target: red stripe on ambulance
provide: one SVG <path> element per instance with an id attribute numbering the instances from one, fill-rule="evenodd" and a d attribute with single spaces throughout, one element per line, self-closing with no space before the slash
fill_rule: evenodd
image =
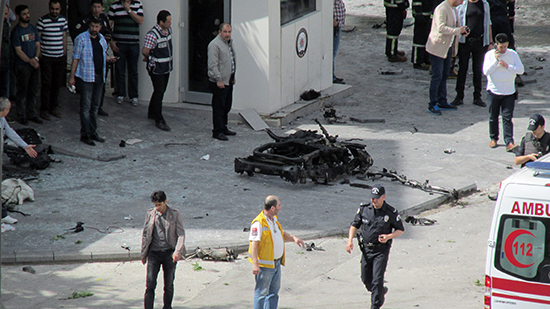
<path id="1" fill-rule="evenodd" d="M 547 297 L 550 296 L 550 285 L 546 284 L 542 284 L 530 282 L 525 282 L 513 280 L 503 279 L 492 277 L 492 288 L 507 291 L 521 293 L 530 294 Z M 491 295 L 502 297 L 513 298 L 518 300 L 522 299 L 514 298 L 515 296 L 506 295 L 498 293 L 494 293 Z M 540 303 L 550 304 L 550 301 L 540 300 L 533 300 L 529 298 L 525 298 L 525 301 L 542 302 Z"/>

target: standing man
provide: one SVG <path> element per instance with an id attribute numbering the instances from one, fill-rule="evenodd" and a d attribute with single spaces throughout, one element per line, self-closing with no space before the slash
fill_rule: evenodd
<path id="1" fill-rule="evenodd" d="M 363 204 L 359 208 L 351 225 L 349 230 L 348 241 L 346 248 L 347 252 L 351 253 L 353 246 L 353 240 L 359 228 L 358 243 L 362 252 L 361 267 L 361 278 L 366 288 L 371 293 L 371 309 L 376 309 L 381 308 L 385 300 L 385 295 L 388 290 L 384 285 L 384 276 L 389 256 L 392 239 L 398 237 L 403 234 L 404 230 L 403 223 L 396 209 L 385 202 L 385 188 L 379 184 L 372 187 L 371 196 L 371 203 Z"/>
<path id="2" fill-rule="evenodd" d="M 0 78 L 0 97 L 9 97 L 9 88 L 10 62 L 10 37 L 9 30 L 10 32 L 9 15 L 9 8 L 6 4 L 3 16 L 3 25 L 1 41 Z"/>
<path id="3" fill-rule="evenodd" d="M 236 82 L 235 76 L 236 66 L 236 56 L 232 44 L 231 37 L 232 29 L 229 23 L 221 23 L 219 29 L 219 34 L 208 44 L 208 66 L 209 86 L 213 95 L 212 99 L 213 121 L 213 138 L 224 141 L 228 140 L 227 135 L 236 135 L 236 133 L 227 128 L 228 116 L 232 106 L 232 98 L 233 88 Z"/>
<path id="4" fill-rule="evenodd" d="M 472 56 L 474 93 L 473 94 L 473 104 L 482 107 L 487 107 L 486 103 L 481 99 L 482 81 L 482 74 L 483 60 L 486 52 L 494 46 L 491 29 L 490 10 L 489 3 L 485 0 L 468 0 L 457 7 L 461 24 L 467 26 L 470 30 L 468 37 L 460 36 L 459 41 L 458 55 L 459 63 L 459 69 L 456 86 L 456 97 L 450 104 L 454 106 L 463 105 L 464 91 L 470 56 Z"/>
<path id="5" fill-rule="evenodd" d="M 97 114 L 104 86 L 107 56 L 107 42 L 100 32 L 101 26 L 101 21 L 96 18 L 92 18 L 89 23 L 89 30 L 76 37 L 71 71 L 69 81 L 70 86 L 76 85 L 80 92 L 81 96 L 80 100 L 81 142 L 91 146 L 95 146 L 94 141 L 102 142 L 106 141 L 97 134 Z M 108 61 L 116 61 L 116 58 L 112 58 Z"/>
<path id="6" fill-rule="evenodd" d="M 545 131 L 545 118 L 539 114 L 535 114 L 529 118 L 528 132 L 522 139 L 519 147 L 516 151 L 516 156 L 514 160 L 515 164 L 524 167 L 526 163 L 534 161 L 550 152 L 550 133 Z"/>
<path id="7" fill-rule="evenodd" d="M 280 288 L 281 276 L 281 265 L 285 265 L 285 249 L 284 242 L 294 242 L 300 247 L 305 247 L 304 243 L 301 239 L 290 234 L 284 231 L 277 218 L 278 213 L 281 209 L 281 204 L 278 197 L 270 195 L 265 200 L 263 210 L 252 222 L 249 239 L 249 260 L 252 264 L 252 272 L 255 276 L 256 283 L 254 293 L 254 309 L 276 309 L 278 305 L 278 293 Z"/>
<path id="8" fill-rule="evenodd" d="M 90 0 L 68 0 L 68 8 L 67 12 L 69 33 L 71 38 L 74 43 L 77 36 L 83 32 L 87 29 L 80 29 L 83 25 L 79 22 L 81 21 L 88 16 L 89 16 L 91 11 Z"/>
<path id="9" fill-rule="evenodd" d="M 341 30 L 345 23 L 345 16 L 346 12 L 345 5 L 343 0 L 334 0 L 333 13 L 333 62 L 332 70 L 333 72 L 333 83 L 345 84 L 342 78 L 335 77 L 334 64 L 335 60 L 339 47 L 341 35 Z"/>
<path id="10" fill-rule="evenodd" d="M 119 104 L 122 104 L 127 94 L 133 107 L 138 106 L 138 71 L 137 66 L 139 59 L 139 27 L 143 22 L 143 10 L 141 2 L 137 0 L 117 0 L 111 6 L 108 14 L 110 21 L 112 31 L 113 29 L 112 38 L 110 44 L 115 56 L 120 58 L 117 62 L 115 70 L 116 82 L 118 90 L 118 96 L 115 101 Z M 126 89 L 126 70 L 128 70 L 128 86 Z"/>
<path id="11" fill-rule="evenodd" d="M 50 114 L 61 119 L 61 114 L 59 110 L 59 103 L 58 99 L 60 86 L 62 86 L 62 79 L 64 78 L 66 63 L 67 39 L 67 33 L 68 27 L 67 20 L 60 14 L 61 10 L 60 0 L 49 0 L 49 14 L 42 16 L 37 23 L 37 28 L 41 37 L 41 99 L 40 116 L 46 120 L 50 120 Z"/>
<path id="12" fill-rule="evenodd" d="M 461 34 L 468 36 L 467 26 L 459 26 L 459 19 L 456 7 L 461 4 L 464 0 L 445 0 L 435 8 L 431 29 L 426 46 L 426 50 L 430 55 L 430 60 L 432 67 L 432 73 L 429 91 L 430 103 L 429 101 L 428 112 L 437 115 L 442 115 L 441 110 L 455 110 L 458 108 L 447 103 L 447 78 L 449 75 L 451 60 L 451 56 L 456 55 L 458 48 L 458 39 Z"/>
<path id="13" fill-rule="evenodd" d="M 430 31 L 431 21 L 432 23 L 431 17 L 434 5 L 433 0 L 417 0 L 412 2 L 412 6 L 414 21 L 413 43 L 412 50 L 412 58 L 413 68 L 423 70 L 429 70 L 430 64 L 429 54 L 426 54 L 425 47 Z"/>
<path id="14" fill-rule="evenodd" d="M 408 61 L 404 51 L 398 50 L 398 39 L 403 27 L 403 22 L 406 17 L 406 10 L 409 6 L 408 0 L 385 0 L 384 3 L 386 14 L 387 37 L 386 42 L 386 56 L 388 57 L 388 61 L 393 62 L 403 62 Z"/>
<path id="15" fill-rule="evenodd" d="M 34 25 L 30 24 L 30 13 L 27 5 L 19 5 L 15 7 L 15 12 L 19 19 L 19 21 L 12 31 L 11 36 L 11 43 L 14 49 L 15 54 L 14 65 L 14 71 L 16 78 L 17 89 L 16 94 L 17 119 L 20 124 L 24 125 L 28 125 L 28 120 L 38 123 L 43 123 L 38 117 L 36 111 L 36 98 L 38 89 L 40 46 L 40 37 L 37 29 Z"/>
<path id="16" fill-rule="evenodd" d="M 147 70 L 153 85 L 153 92 L 150 101 L 148 111 L 148 118 L 155 120 L 156 126 L 163 131 L 170 131 L 171 129 L 166 123 L 162 113 L 162 101 L 168 84 L 170 73 L 173 68 L 172 58 L 173 50 L 171 32 L 171 25 L 172 21 L 170 12 L 163 10 L 157 14 L 157 24 L 146 34 L 142 51 L 144 57 L 143 61 L 147 62 Z"/>
<path id="17" fill-rule="evenodd" d="M 489 146 L 491 148 L 496 148 L 499 134 L 499 127 L 498 120 L 501 109 L 502 111 L 503 134 L 506 145 L 506 151 L 510 152 L 515 151 L 518 146 L 514 144 L 513 133 L 513 124 L 512 120 L 515 103 L 517 96 L 515 85 L 515 79 L 517 75 L 523 74 L 524 67 L 517 53 L 513 50 L 508 48 L 509 41 L 507 35 L 503 33 L 499 33 L 495 37 L 496 48 L 489 51 L 485 54 L 483 66 L 483 72 L 487 77 L 487 86 L 489 106 L 489 132 L 491 140 Z"/>
<path id="18" fill-rule="evenodd" d="M 159 270 L 162 264 L 164 278 L 164 309 L 172 309 L 172 303 L 174 292 L 174 283 L 177 261 L 184 257 L 186 252 L 184 243 L 185 239 L 185 232 L 183 224 L 182 216 L 178 210 L 167 206 L 167 201 L 166 194 L 162 191 L 154 191 L 151 196 L 151 201 L 155 206 L 147 211 L 142 237 L 141 260 L 144 265 L 147 263 L 147 269 L 146 290 L 144 298 L 144 309 L 153 309 L 154 305 L 155 292 Z"/>
<path id="19" fill-rule="evenodd" d="M 101 24 L 101 28 L 100 32 L 104 37 L 109 44 L 111 37 L 111 31 L 108 17 L 103 11 L 102 0 L 91 0 L 91 13 L 83 19 L 77 23 L 76 27 L 78 34 L 87 31 L 89 22 L 94 17 L 100 20 Z M 103 116 L 110 116 L 107 112 L 103 110 L 104 99 L 105 93 L 105 84 L 101 98 L 100 105 L 98 111 L 98 115 Z M 108 72 L 105 73 L 107 77 Z M 107 70 L 108 71 L 109 66 Z"/>

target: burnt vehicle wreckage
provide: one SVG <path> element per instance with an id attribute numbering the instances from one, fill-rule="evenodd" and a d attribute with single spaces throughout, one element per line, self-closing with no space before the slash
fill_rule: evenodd
<path id="1" fill-rule="evenodd" d="M 235 158 L 234 163 L 235 172 L 241 174 L 246 173 L 251 177 L 256 173 L 270 175 L 278 175 L 282 178 L 293 183 L 306 183 L 308 178 L 317 183 L 327 184 L 331 181 L 345 175 L 357 175 L 357 178 L 362 180 L 366 179 L 375 180 L 385 177 L 405 185 L 431 193 L 449 194 L 453 199 L 459 199 L 458 190 L 429 185 L 427 180 L 423 183 L 410 179 L 394 171 L 389 171 L 385 168 L 381 171 L 367 171 L 374 163 L 373 159 L 366 150 L 367 145 L 349 141 L 337 141 L 338 136 L 331 136 L 320 122 L 315 119 L 323 134 L 318 134 L 316 130 L 299 130 L 287 136 L 278 136 L 270 130 L 266 129 L 267 134 L 275 141 L 255 148 L 252 155 L 245 158 Z M 371 186 L 364 184 L 353 184 L 349 185 L 370 189 Z"/>
<path id="2" fill-rule="evenodd" d="M 278 136 L 266 128 L 267 133 L 275 142 L 265 144 L 255 149 L 252 156 L 244 158 L 238 158 L 234 160 L 235 172 L 242 174 L 246 172 L 250 177 L 257 173 L 271 175 L 278 175 L 284 179 L 293 183 L 305 183 L 308 178 L 319 183 L 327 183 L 344 174 L 365 173 L 373 164 L 373 160 L 366 150 L 366 145 L 358 143 L 343 141 L 337 141 L 337 136 L 331 136 L 319 121 L 315 120 L 322 130 L 323 135 L 311 130 L 300 130 L 287 136 Z"/>

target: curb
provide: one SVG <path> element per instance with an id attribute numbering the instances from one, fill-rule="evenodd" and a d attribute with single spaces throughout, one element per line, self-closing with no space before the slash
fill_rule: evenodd
<path id="1" fill-rule="evenodd" d="M 105 262 L 120 262 L 138 260 L 142 259 L 140 250 L 129 250 L 126 252 L 91 252 L 87 253 L 75 252 L 58 252 L 52 251 L 32 252 L 24 252 L 20 254 L 14 251 L 1 255 L 1 263 L 6 265 L 29 264 L 47 264 L 70 263 Z M 441 205 L 447 203 L 453 199 L 450 194 L 446 194 L 437 197 L 409 208 L 401 212 L 401 216 L 407 216 L 416 215 L 424 211 L 436 208 Z M 337 236 L 348 237 L 348 227 L 297 235 L 304 240 L 316 239 Z M 210 248 L 226 248 L 232 250 L 237 254 L 248 252 L 248 242 L 242 243 L 215 246 Z M 475 183 L 457 190 L 460 198 L 465 197 L 477 192 L 477 186 Z"/>

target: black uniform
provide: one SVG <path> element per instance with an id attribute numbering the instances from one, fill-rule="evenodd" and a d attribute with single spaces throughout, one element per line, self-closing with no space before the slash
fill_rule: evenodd
<path id="1" fill-rule="evenodd" d="M 371 293 L 371 309 L 377 309 L 381 307 L 385 301 L 384 277 L 392 240 L 382 243 L 378 241 L 379 234 L 389 234 L 396 230 L 404 231 L 404 227 L 401 219 L 396 209 L 385 202 L 380 209 L 376 209 L 370 203 L 361 205 L 351 225 L 358 229 L 363 242 L 359 244 L 363 253 L 361 261 L 361 278 L 367 289 Z"/>
<path id="2" fill-rule="evenodd" d="M 402 30 L 403 26 L 404 17 L 404 12 L 409 6 L 409 0 L 385 0 L 384 3 L 386 14 L 387 37 L 386 42 L 386 56 L 389 57 L 396 56 L 398 48 L 398 38 Z"/>
<path id="3" fill-rule="evenodd" d="M 434 0 L 413 0 L 412 4 L 414 23 L 412 58 L 411 60 L 413 64 L 429 64 L 429 55 L 425 51 L 425 46 L 429 36 L 432 21 L 433 5 Z"/>

